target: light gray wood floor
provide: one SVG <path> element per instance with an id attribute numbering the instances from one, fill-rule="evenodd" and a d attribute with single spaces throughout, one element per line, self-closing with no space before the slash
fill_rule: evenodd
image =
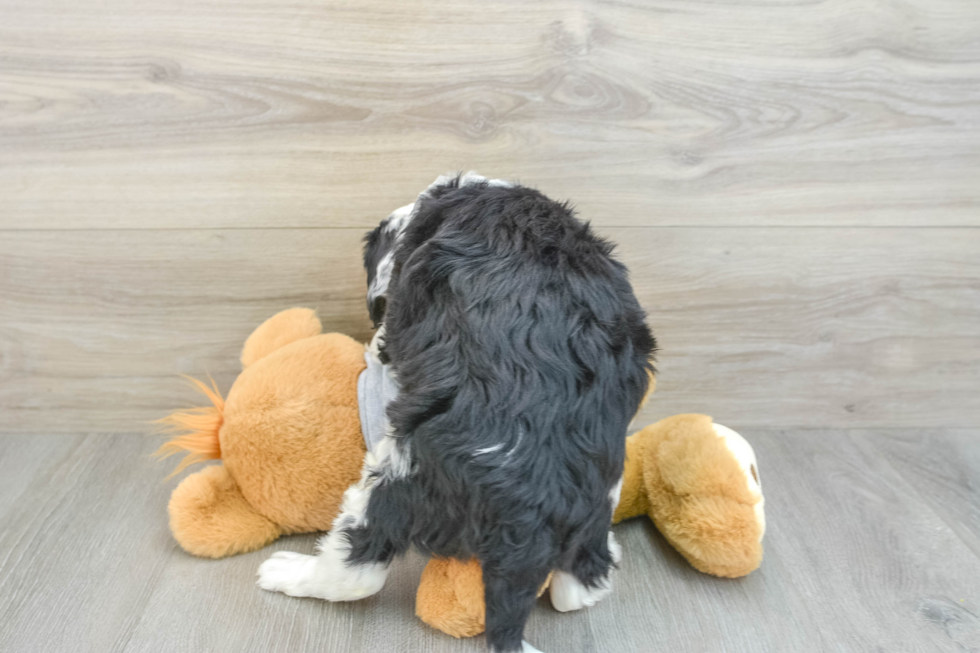
<path id="1" fill-rule="evenodd" d="M 613 596 L 598 606 L 580 613 L 559 614 L 543 599 L 535 609 L 528 628 L 528 639 L 548 653 L 600 651 L 622 652 L 959 651 L 980 651 L 980 453 L 976 430 L 744 431 L 758 453 L 769 519 L 764 564 L 742 580 L 719 580 L 693 571 L 644 519 L 616 526 L 626 554 Z M 254 652 L 483 651 L 483 637 L 459 642 L 429 628 L 413 617 L 414 594 L 424 560 L 416 554 L 398 562 L 387 586 L 376 597 L 352 604 L 333 604 L 263 592 L 253 585 L 257 565 L 275 549 L 312 551 L 314 536 L 287 537 L 266 550 L 219 561 L 198 559 L 181 552 L 169 535 L 164 508 L 175 481 L 161 483 L 165 466 L 146 457 L 156 443 L 133 435 L 8 436 L 0 439 L 0 648 L 4 652 Z"/>

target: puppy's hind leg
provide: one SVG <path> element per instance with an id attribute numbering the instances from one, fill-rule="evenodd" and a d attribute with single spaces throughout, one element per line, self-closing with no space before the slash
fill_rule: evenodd
<path id="1" fill-rule="evenodd" d="M 504 567 L 489 561 L 483 561 L 483 577 L 485 586 L 486 628 L 487 642 L 492 653 L 541 653 L 523 639 L 524 628 L 540 588 L 548 577 L 549 569 L 545 566 L 529 569 Z"/>
<path id="2" fill-rule="evenodd" d="M 576 552 L 566 569 L 555 572 L 551 580 L 550 594 L 553 607 L 562 612 L 577 610 L 592 606 L 609 595 L 612 590 L 612 574 L 621 557 L 621 549 L 612 532 L 608 531 L 594 538 Z"/>

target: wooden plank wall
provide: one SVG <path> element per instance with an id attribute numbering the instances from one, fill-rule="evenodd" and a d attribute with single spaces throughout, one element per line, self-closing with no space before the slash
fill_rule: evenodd
<path id="1" fill-rule="evenodd" d="M 235 377 L 238 348 L 253 327 L 279 309 L 303 304 L 318 308 L 327 328 L 367 339 L 359 239 L 366 230 L 446 170 L 463 169 L 518 179 L 575 203 L 603 234 L 617 241 L 662 346 L 660 387 L 641 421 L 687 411 L 708 412 L 735 427 L 972 427 L 980 416 L 980 4 L 949 0 L 559 2 L 273 2 L 269 0 L 135 1 L 0 0 L 0 432 L 145 432 L 147 421 L 195 400 L 176 375 L 212 373 L 225 390 Z"/>

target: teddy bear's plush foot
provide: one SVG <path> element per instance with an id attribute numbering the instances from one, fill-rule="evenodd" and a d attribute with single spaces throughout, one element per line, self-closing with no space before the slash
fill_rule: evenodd
<path id="1" fill-rule="evenodd" d="M 476 559 L 465 562 L 448 558 L 433 558 L 428 563 L 422 575 L 416 598 L 416 614 L 425 623 L 457 638 L 472 637 L 485 631 L 484 587 L 481 567 Z"/>
<path id="2" fill-rule="evenodd" d="M 257 512 L 243 497 L 237 485 L 223 465 L 214 465 L 185 478 L 174 491 L 168 506 L 170 526 L 176 540 L 188 552 L 202 557 L 217 558 L 260 549 L 278 538 L 282 533 L 281 527 Z"/>
<path id="3" fill-rule="evenodd" d="M 431 558 L 422 574 L 416 597 L 416 614 L 425 623 L 445 633 L 458 638 L 472 637 L 485 632 L 485 605 L 482 569 L 477 560 L 461 561 L 453 558 Z M 553 581 L 554 576 L 550 575 L 537 593 L 540 597 Z M 525 642 L 525 652 L 538 651 Z"/>

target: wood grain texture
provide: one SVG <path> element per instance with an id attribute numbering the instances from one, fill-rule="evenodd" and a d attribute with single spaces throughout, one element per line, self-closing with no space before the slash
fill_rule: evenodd
<path id="1" fill-rule="evenodd" d="M 980 560 L 922 498 L 931 492 L 905 479 L 886 462 L 864 433 L 816 429 L 796 432 L 743 433 L 757 451 L 767 504 L 766 560 L 762 569 L 764 578 L 747 577 L 748 581 L 775 582 L 789 611 L 810 613 L 813 626 L 802 628 L 807 643 L 796 650 L 980 651 L 980 601 L 974 588 L 980 586 Z M 773 622 L 764 616 L 780 614 L 776 605 L 750 621 L 764 628 Z M 900 431 L 902 437 L 915 437 L 915 431 Z M 937 444 L 946 441 L 940 433 Z"/>
<path id="2" fill-rule="evenodd" d="M 931 429 L 912 433 L 884 431 L 861 434 L 872 442 L 878 454 L 890 463 L 909 483 L 917 488 L 921 497 L 946 523 L 976 555 L 980 556 L 980 437 L 975 430 L 940 430 Z"/>
<path id="3" fill-rule="evenodd" d="M 438 173 L 460 168 L 525 180 L 556 196 L 573 200 L 600 225 L 979 225 L 980 196 L 980 4 L 958 0 L 875 0 L 686 2 L 526 2 L 499 0 L 434 5 L 423 1 L 346 3 L 209 0 L 201 2 L 1 0 L 0 10 L 0 229 L 372 226 L 387 211 L 408 201 Z"/>
<path id="4" fill-rule="evenodd" d="M 705 412 L 734 427 L 859 426 L 968 427 L 980 421 L 976 391 L 980 382 L 980 229 L 608 228 L 601 232 L 616 241 L 661 345 L 659 389 L 637 424 L 680 412 Z M 361 230 L 272 229 L 268 230 L 107 230 L 8 232 L 0 244 L 0 431 L 77 432 L 141 430 L 150 420 L 199 400 L 177 376 L 212 374 L 225 392 L 238 373 L 238 353 L 247 335 L 267 317 L 294 304 L 318 308 L 327 331 L 342 331 L 365 341 L 371 336 L 364 306 L 365 281 L 359 258 Z"/>
<path id="5" fill-rule="evenodd" d="M 63 449 L 24 489 L 14 509 L 7 511 L 0 539 L 0 651 L 59 651 L 76 650 L 109 651 L 127 637 L 175 547 L 166 530 L 166 493 L 150 466 L 148 443 L 142 438 L 116 437 L 39 436 L 20 444 L 35 456 L 45 455 L 53 438 Z"/>
<path id="6" fill-rule="evenodd" d="M 41 437 L 32 434 L 4 434 L 0 439 L 0 522 L 4 520 L 8 511 L 18 508 L 18 499 L 27 492 L 35 479 L 63 459 L 75 447 L 83 436 Z"/>
<path id="7" fill-rule="evenodd" d="M 980 267 L 973 252 L 980 244 L 980 230 L 780 229 L 673 229 L 667 230 L 609 231 L 619 242 L 661 348 L 657 392 L 641 417 L 646 421 L 682 412 L 704 412 L 733 427 L 902 426 L 973 426 L 980 410 L 975 397 L 980 384 Z"/>
<path id="8" fill-rule="evenodd" d="M 644 519 L 633 520 L 614 528 L 625 552 L 613 595 L 581 613 L 557 614 L 543 598 L 533 611 L 526 635 L 543 651 L 641 653 L 650 651 L 756 653 L 795 651 L 980 651 L 980 558 L 955 531 L 973 528 L 956 514 L 938 515 L 933 509 L 949 496 L 948 489 L 931 481 L 935 477 L 900 474 L 879 447 L 894 442 L 915 447 L 917 431 L 744 431 L 755 448 L 767 501 L 766 555 L 762 568 L 740 581 L 717 579 L 695 572 Z M 414 617 L 414 597 L 424 559 L 414 553 L 396 563 L 384 590 L 368 600 L 338 605 L 263 592 L 254 586 L 255 569 L 274 550 L 313 551 L 315 536 L 288 537 L 264 550 L 219 561 L 192 558 L 179 550 L 167 531 L 165 506 L 176 480 L 161 482 L 168 466 L 147 459 L 156 442 L 120 434 L 113 436 L 0 436 L 0 472 L 13 459 L 42 461 L 22 488 L 0 534 L 0 650 L 52 653 L 68 650 L 137 653 L 154 651 L 232 653 L 277 651 L 478 653 L 486 650 L 483 638 L 456 640 L 428 628 Z M 976 455 L 956 456 L 974 450 L 980 430 L 929 433 L 930 465 L 960 470 L 969 478 L 980 477 Z"/>
<path id="9" fill-rule="evenodd" d="M 0 315 L 0 409 L 5 413 L 0 429 L 13 430 L 15 424 L 40 431 L 53 424 L 61 432 L 139 430 L 162 415 L 198 399 L 179 381 L 177 374 L 214 375 L 226 391 L 239 370 L 238 357 L 246 336 L 264 320 L 284 308 L 299 305 L 318 309 L 326 330 L 343 332 L 365 340 L 370 334 L 366 316 L 364 272 L 359 259 L 361 231 L 279 230 L 183 231 L 148 231 L 18 232 L 0 240 Z"/>

